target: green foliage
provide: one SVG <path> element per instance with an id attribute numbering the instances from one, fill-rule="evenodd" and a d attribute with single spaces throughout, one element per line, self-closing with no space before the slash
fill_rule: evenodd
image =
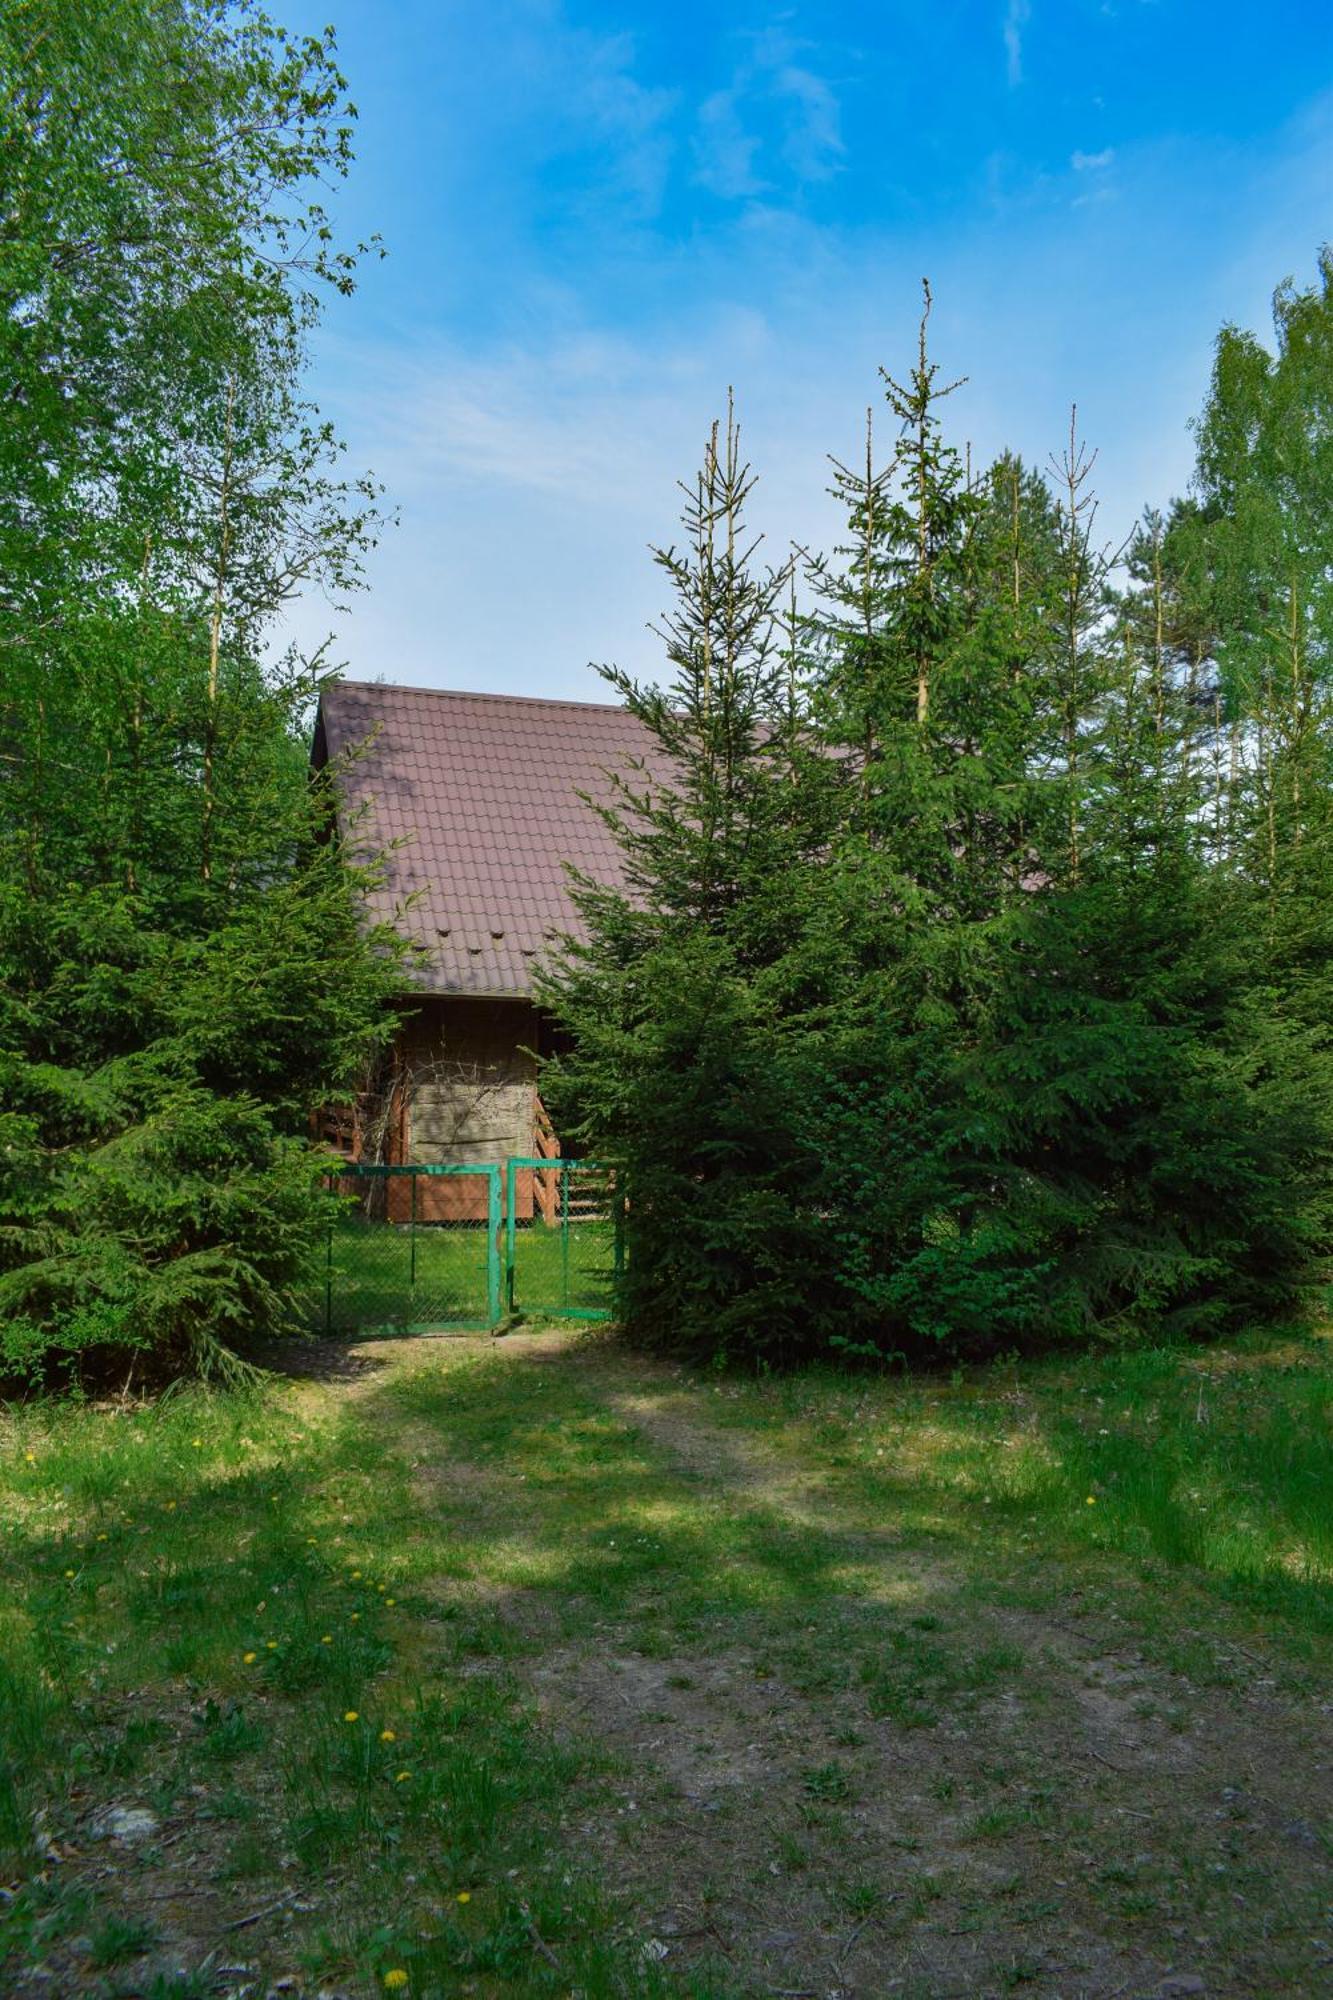
<path id="1" fill-rule="evenodd" d="M 789 1102 L 775 1078 L 772 1044 L 781 1030 L 790 978 L 807 976 L 789 956 L 793 895 L 830 822 L 829 801 L 840 782 L 836 766 L 813 756 L 793 723 L 800 716 L 791 656 L 778 645 L 778 617 L 787 571 L 759 573 L 743 522 L 751 478 L 730 420 L 721 439 L 715 428 L 684 516 L 688 551 L 662 550 L 657 558 L 676 591 L 676 610 L 663 631 L 675 676 L 668 691 L 640 687 L 612 668 L 606 676 L 662 746 L 661 768 L 623 784 L 604 813 L 625 849 L 632 893 L 621 897 L 584 881 L 577 890 L 594 941 L 571 952 L 565 977 L 546 995 L 574 1035 L 575 1053 L 548 1066 L 543 1087 L 570 1136 L 623 1162 L 628 1190 L 624 1307 L 643 1337 L 736 1354 L 759 1346 L 766 1323 L 780 1340 L 820 1278 L 822 1263 L 791 1207 L 810 1165 L 789 1126 Z"/>
<path id="2" fill-rule="evenodd" d="M 0 18 L 0 91 L 8 114 L 0 160 L 0 375 L 7 415 L 0 451 L 0 1376 L 30 1381 L 131 1363 L 228 1367 L 237 1344 L 287 1325 L 321 1211 L 307 1135 L 310 1112 L 354 1083 L 384 1027 L 397 945 L 361 923 L 366 870 L 349 862 L 355 828 L 333 828 L 329 783 L 308 780 L 304 741 L 323 670 L 319 660 L 269 659 L 271 619 L 298 587 L 346 588 L 374 531 L 373 489 L 335 477 L 336 439 L 299 397 L 304 340 L 322 290 L 350 288 L 356 256 L 335 246 L 315 191 L 347 166 L 351 117 L 328 37 L 290 39 L 251 6 L 221 8 L 206 0 L 35 1 Z"/>
<path id="3" fill-rule="evenodd" d="M 627 787 L 609 818 L 631 863 L 631 895 L 582 890 L 591 943 L 572 952 L 548 999 L 573 1035 L 548 1084 L 583 1147 L 622 1162 L 630 1199 L 622 1309 L 639 1333 L 688 1353 L 762 1363 L 824 1352 L 849 1356 L 980 1355 L 1053 1340 L 1183 1338 L 1296 1307 L 1330 1241 L 1333 1075 L 1327 1032 L 1329 779 L 1325 407 L 1333 293 L 1325 260 L 1322 293 L 1278 295 L 1279 358 L 1227 332 L 1202 437 L 1199 499 L 1145 519 L 1125 554 L 1125 582 L 1097 538 L 1091 458 L 1073 431 L 1052 488 L 1009 456 L 975 476 L 942 432 L 942 387 L 925 338 L 906 383 L 885 377 L 896 445 L 881 468 L 869 426 L 864 468 L 834 467 L 850 533 L 834 561 L 811 565 L 815 610 L 795 616 L 772 677 L 778 579 L 758 580 L 735 560 L 748 478 L 719 483 L 712 449 L 692 517 L 718 530 L 732 566 L 720 588 L 712 540 L 694 532 L 690 557 L 665 562 L 681 608 L 669 631 L 674 680 L 663 694 L 611 677 L 662 746 L 650 799 Z M 733 593 L 747 605 L 749 648 L 733 654 L 708 622 Z M 1296 626 L 1278 629 L 1269 611 L 1300 603 Z"/>

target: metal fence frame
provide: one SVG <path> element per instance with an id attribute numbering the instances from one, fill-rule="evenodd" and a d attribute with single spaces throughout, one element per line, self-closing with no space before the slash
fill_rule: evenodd
<path id="1" fill-rule="evenodd" d="M 531 1155 L 511 1157 L 506 1163 L 505 1206 L 506 1243 L 505 1269 L 507 1306 L 511 1314 L 521 1309 L 521 1302 L 516 1299 L 517 1225 L 516 1185 L 518 1172 L 539 1170 L 562 1174 L 564 1191 L 563 1228 L 564 1252 L 567 1260 L 570 1222 L 568 1203 L 569 1174 L 580 1171 L 608 1171 L 602 1163 L 594 1160 Z M 612 1308 L 557 1306 L 542 1302 L 536 1309 L 543 1317 L 570 1318 L 588 1322 L 609 1320 L 613 1315 Z M 623 1266 L 624 1247 L 620 1204 L 617 1198 L 614 1211 L 613 1272 L 617 1279 Z"/>
<path id="2" fill-rule="evenodd" d="M 560 1175 L 564 1293 L 568 1298 L 568 1266 L 572 1220 L 569 1204 L 570 1177 L 578 1172 L 608 1172 L 600 1161 L 550 1156 L 513 1156 L 504 1163 L 385 1165 L 347 1162 L 331 1168 L 327 1177 L 330 1186 L 351 1180 L 371 1184 L 408 1177 L 412 1196 L 406 1225 L 408 1236 L 408 1293 L 416 1286 L 418 1227 L 435 1228 L 438 1224 L 419 1224 L 417 1189 L 421 1179 L 452 1176 L 486 1180 L 486 1318 L 439 1316 L 441 1330 L 495 1332 L 505 1318 L 523 1307 L 516 1295 L 518 1176 L 523 1171 L 555 1173 Z M 531 1308 L 541 1317 L 604 1322 L 614 1316 L 612 1307 L 583 1307 L 537 1300 Z M 334 1334 L 335 1222 L 329 1222 L 324 1278 L 323 1329 L 327 1338 Z M 624 1267 L 623 1202 L 618 1194 L 613 1198 L 613 1281 Z M 386 1220 L 385 1228 L 403 1227 Z"/>

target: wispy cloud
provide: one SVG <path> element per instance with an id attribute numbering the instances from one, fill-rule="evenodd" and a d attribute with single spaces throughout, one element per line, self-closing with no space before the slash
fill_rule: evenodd
<path id="1" fill-rule="evenodd" d="M 723 198 L 741 200 L 771 193 L 783 167 L 798 185 L 827 181 L 841 169 L 845 154 L 839 98 L 830 81 L 811 65 L 812 45 L 793 37 L 782 27 L 771 27 L 749 38 L 747 50 L 727 86 L 706 98 L 699 108 L 694 147 L 698 181 Z M 768 165 L 761 171 L 759 162 L 766 156 Z"/>
<path id="2" fill-rule="evenodd" d="M 1023 76 L 1023 34 L 1032 14 L 1030 0 L 1008 0 L 1003 27 L 1003 38 L 1006 54 L 1007 76 L 1010 87 L 1015 87 L 1021 83 Z"/>
<path id="3" fill-rule="evenodd" d="M 801 180 L 825 180 L 840 169 L 845 151 L 840 129 L 840 112 L 837 98 L 828 83 L 809 69 L 789 62 L 775 71 L 774 88 L 789 112 L 782 150 L 785 158 Z"/>
<path id="4" fill-rule="evenodd" d="M 635 47 L 631 36 L 620 34 L 604 37 L 580 36 L 572 39 L 567 78 L 568 100 L 585 137 L 604 149 L 614 183 L 631 204 L 645 214 L 655 214 L 660 206 L 673 145 L 669 122 L 676 100 L 671 90 L 646 86 L 634 75 Z"/>
<path id="5" fill-rule="evenodd" d="M 759 133 L 745 127 L 734 88 L 713 93 L 700 105 L 694 149 L 698 181 L 710 191 L 727 200 L 747 199 L 766 191 L 766 183 L 756 174 L 754 162 L 760 145 Z"/>
<path id="6" fill-rule="evenodd" d="M 987 48 L 948 7 L 973 83 L 945 108 L 904 102 L 921 68 L 895 34 L 876 52 L 800 41 L 790 25 L 741 37 L 717 19 L 705 50 L 680 53 L 678 36 L 593 34 L 570 22 L 570 0 L 449 0 L 474 19 L 477 48 L 441 47 L 433 96 L 370 0 L 344 0 L 365 8 L 367 45 L 394 53 L 378 97 L 378 197 L 397 218 L 394 258 L 368 273 L 357 311 L 372 331 L 343 346 L 321 333 L 314 391 L 347 438 L 351 463 L 377 469 L 402 515 L 368 565 L 374 591 L 356 601 L 338 644 L 358 673 L 431 683 L 596 696 L 585 661 L 611 657 L 642 675 L 663 670 L 647 621 L 661 612 L 663 583 L 647 547 L 673 535 L 677 477 L 687 476 L 732 382 L 759 480 L 753 516 L 779 559 L 791 539 L 822 548 L 842 540 L 823 454 L 854 455 L 880 363 L 900 367 L 913 351 L 923 270 L 935 285 L 933 336 L 943 370 L 972 378 L 948 411 L 952 435 L 981 463 L 1006 443 L 1040 466 L 1065 432 L 1072 400 L 1093 443 L 1109 533 L 1126 530 L 1143 504 L 1183 490 L 1193 456 L 1185 419 L 1199 406 L 1218 324 L 1263 325 L 1273 281 L 1310 268 L 1312 222 L 1327 194 L 1333 96 L 1308 106 L 1299 125 L 1232 141 L 1165 130 L 1144 137 L 1118 87 L 1116 123 L 1062 76 L 1045 91 L 1043 45 L 1031 37 L 1028 0 L 997 0 Z M 1010 21 L 1014 81 L 1041 94 L 1022 118 L 991 118 L 1006 88 L 994 39 Z M 329 624 L 324 604 L 295 606 L 286 633 L 315 644 Z M 908 200 L 892 208 L 882 191 L 925 156 Z M 440 0 L 416 0 L 433 38 Z M 410 85 L 428 107 L 405 129 Z M 870 10 L 843 9 L 849 37 Z"/>

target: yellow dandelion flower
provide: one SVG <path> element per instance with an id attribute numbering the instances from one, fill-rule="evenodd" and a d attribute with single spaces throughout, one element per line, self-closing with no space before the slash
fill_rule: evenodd
<path id="1" fill-rule="evenodd" d="M 100 1533 L 96 1538 L 98 1542 L 105 1542 L 109 1539 L 107 1533 Z"/>
<path id="2" fill-rule="evenodd" d="M 349 1710 L 344 1713 L 344 1721 L 349 1724 L 354 1723 L 359 1720 L 359 1711 Z"/>
<path id="3" fill-rule="evenodd" d="M 73 1579 L 76 1573 L 74 1569 L 67 1569 L 64 1574 L 66 1579 Z"/>
<path id="4" fill-rule="evenodd" d="M 1085 1504 L 1089 1506 L 1097 1505 L 1096 1496 L 1092 1495 L 1087 1496 Z"/>
<path id="5" fill-rule="evenodd" d="M 403 1968 L 392 1968 L 383 1974 L 383 1985 L 390 1990 L 400 1990 L 406 1988 L 409 1983 L 409 1973 Z"/>
<path id="6" fill-rule="evenodd" d="M 248 1651 L 243 1656 L 243 1663 L 248 1664 L 254 1663 L 257 1658 L 256 1652 L 252 1651 Z"/>
<path id="7" fill-rule="evenodd" d="M 190 1441 L 193 1448 L 200 1448 L 202 1444 L 202 1440 L 199 1438 L 195 1438 Z"/>
<path id="8" fill-rule="evenodd" d="M 392 1597 L 386 1597 L 386 1605 L 391 1606 L 395 1605 L 396 1599 Z"/>
<path id="9" fill-rule="evenodd" d="M 458 1892 L 457 1898 L 458 1904 L 466 1904 L 470 1902 L 471 1898 L 471 1893 L 467 1891 Z"/>
<path id="10" fill-rule="evenodd" d="M 361 1613 L 357 1612 L 353 1612 L 350 1616 L 351 1622 L 355 1622 L 359 1621 Z"/>
<path id="11" fill-rule="evenodd" d="M 379 1593 L 384 1593 L 387 1587 L 382 1583 L 376 1587 Z"/>
<path id="12" fill-rule="evenodd" d="M 380 1732 L 380 1741 L 386 1743 L 393 1743 L 396 1739 L 395 1731 L 386 1728 Z"/>
<path id="13" fill-rule="evenodd" d="M 324 1635 L 321 1639 L 321 1644 L 326 1645 L 332 1645 L 332 1635 Z"/>
<path id="14" fill-rule="evenodd" d="M 166 1511 L 174 1511 L 177 1506 L 177 1502 L 173 1500 L 166 1503 Z"/>
<path id="15" fill-rule="evenodd" d="M 357 1569 L 352 1572 L 352 1580 L 360 1580 L 363 1574 L 361 1570 Z"/>
<path id="16" fill-rule="evenodd" d="M 36 1463 L 36 1454 L 32 1451 L 25 1452 L 25 1459 L 27 1463 Z"/>
<path id="17" fill-rule="evenodd" d="M 407 1770 L 400 1770 L 396 1775 L 395 1782 L 400 1784 L 409 1780 L 411 1773 Z"/>
<path id="18" fill-rule="evenodd" d="M 266 1642 L 266 1649 L 271 1650 L 276 1650 L 278 1642 L 270 1640 L 271 1641 Z"/>

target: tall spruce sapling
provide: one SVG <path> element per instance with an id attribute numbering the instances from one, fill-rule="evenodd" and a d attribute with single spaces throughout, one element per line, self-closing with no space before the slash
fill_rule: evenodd
<path id="1" fill-rule="evenodd" d="M 659 630 L 671 672 L 664 686 L 643 686 L 614 666 L 600 671 L 648 731 L 654 748 L 635 772 L 616 774 L 612 798 L 598 807 L 626 859 L 624 894 L 578 878 L 574 893 L 588 932 L 544 980 L 540 995 L 570 1039 L 569 1051 L 546 1064 L 542 1088 L 572 1141 L 616 1161 L 628 1199 L 622 1313 L 639 1336 L 706 1356 L 793 1351 L 817 1280 L 815 1254 L 792 1197 L 802 1170 L 801 1136 L 792 1132 L 782 1082 L 781 1013 L 800 934 L 800 903 L 822 773 L 802 739 L 808 728 L 797 663 L 780 627 L 790 568 L 762 569 L 744 514 L 754 484 L 731 413 L 710 437 L 696 481 L 684 486 L 683 544 L 656 551 L 674 601 Z"/>
<path id="2" fill-rule="evenodd" d="M 942 384 L 927 347 L 928 290 L 915 365 L 905 382 L 884 378 L 898 439 L 886 470 L 837 468 L 836 492 L 851 506 L 843 572 L 820 568 L 822 681 L 815 706 L 831 746 L 860 768 L 847 815 L 820 878 L 821 894 L 844 915 L 844 979 L 821 1040 L 822 1090 L 809 1092 L 805 1111 L 818 1141 L 823 1209 L 836 1220 L 841 1326 L 825 1332 L 833 1346 L 906 1351 L 1016 1336 L 1032 1309 L 1026 1277 L 1005 1268 L 1009 1226 L 994 1202 L 996 1136 L 969 1088 L 1010 936 L 1013 901 L 1032 872 L 1044 795 L 1030 774 L 1033 722 L 1031 571 L 1040 564 L 1031 549 L 1032 482 L 1012 463 L 981 479 L 942 432 L 940 405 L 957 384 Z"/>
<path id="3" fill-rule="evenodd" d="M 1069 645 L 1053 649 L 1058 718 L 1068 749 L 1054 759 L 1064 780 L 1078 774 L 1077 807 L 1053 853 L 1046 892 L 1022 899 L 1013 978 L 1002 988 L 978 1073 L 1008 1128 L 1005 1170 L 1015 1215 L 1030 1219 L 1029 1249 L 1046 1263 L 1043 1312 L 1034 1332 L 1131 1337 L 1205 1333 L 1292 1302 L 1312 1244 L 1309 1169 L 1314 1126 L 1295 1104 L 1290 1038 L 1273 1035 L 1246 999 L 1246 915 L 1208 834 L 1212 798 L 1199 733 L 1208 709 L 1205 619 L 1183 599 L 1182 544 L 1151 514 L 1127 551 L 1129 583 L 1087 633 L 1080 662 Z M 1078 665 L 1079 702 L 1069 701 L 1073 666 Z M 1088 462 L 1072 448 L 1065 470 Z"/>

